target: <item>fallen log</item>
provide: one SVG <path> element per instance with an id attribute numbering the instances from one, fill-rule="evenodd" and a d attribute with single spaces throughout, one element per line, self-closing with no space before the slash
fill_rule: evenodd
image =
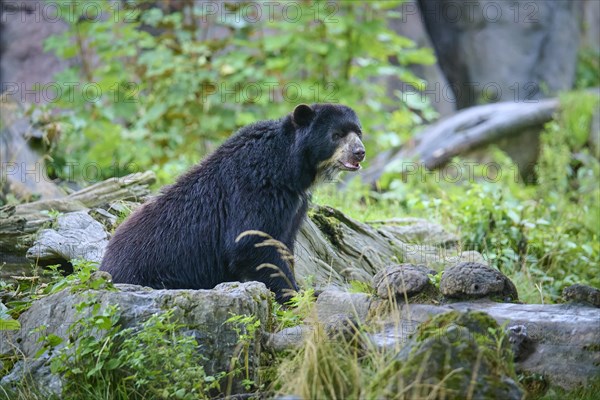
<path id="1" fill-rule="evenodd" d="M 420 155 L 425 167 L 432 169 L 440 167 L 447 163 L 454 157 L 494 142 L 500 139 L 516 135 L 532 127 L 541 126 L 552 119 L 553 115 L 560 103 L 556 98 L 533 103 L 504 103 L 490 104 L 471 108 L 457 114 L 453 117 L 442 121 L 434 125 L 425 132 L 413 152 Z"/>
<path id="2" fill-rule="evenodd" d="M 93 208 L 120 200 L 140 202 L 150 194 L 149 186 L 156 182 L 156 177 L 154 173 L 150 171 L 132 174 L 117 178 L 111 178 L 97 183 L 73 193 L 63 198 L 37 201 L 18 205 L 14 207 L 14 215 L 33 217 L 45 217 L 44 211 L 54 210 L 60 212 L 70 212 Z M 1 216 L 6 207 L 2 207 L 0 211 Z"/>
<path id="3" fill-rule="evenodd" d="M 42 200 L 24 204 L 4 206 L 0 210 L 0 268 L 0 278 L 26 270 L 30 265 L 30 261 L 25 258 L 26 251 L 33 245 L 38 231 L 42 228 L 47 227 L 52 223 L 53 217 L 48 212 L 53 211 L 64 213 L 87 210 L 121 201 L 143 201 L 150 193 L 149 186 L 156 181 L 155 174 L 150 171 L 128 175 L 120 178 L 111 178 L 95 184 L 60 199 Z"/>

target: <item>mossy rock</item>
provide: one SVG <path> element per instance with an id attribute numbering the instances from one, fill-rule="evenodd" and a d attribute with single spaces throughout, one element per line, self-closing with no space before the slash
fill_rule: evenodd
<path id="1" fill-rule="evenodd" d="M 422 324 L 389 366 L 379 374 L 374 384 L 387 384 L 386 392 L 393 393 L 408 389 L 407 397 L 420 398 L 442 398 L 447 399 L 482 398 L 521 399 L 524 393 L 517 382 L 513 362 L 513 356 L 507 338 L 494 319 L 482 312 L 472 312 L 462 313 L 453 311 L 435 317 L 429 321 Z"/>
<path id="2" fill-rule="evenodd" d="M 600 290 L 596 288 L 590 286 L 579 284 L 574 284 L 564 289 L 562 295 L 566 302 L 567 301 L 587 304 L 600 308 Z"/>

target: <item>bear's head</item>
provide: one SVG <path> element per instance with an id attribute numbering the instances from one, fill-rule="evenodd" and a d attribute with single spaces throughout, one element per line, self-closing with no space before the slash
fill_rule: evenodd
<path id="1" fill-rule="evenodd" d="M 355 112 L 347 106 L 332 104 L 315 104 L 311 105 L 301 104 L 296 107 L 292 114 L 292 120 L 297 132 L 297 142 L 304 157 L 303 162 L 315 173 L 314 182 L 333 180 L 342 171 L 357 171 L 361 168 L 360 164 L 365 158 L 365 148 L 361 140 L 362 136 L 361 124 Z"/>

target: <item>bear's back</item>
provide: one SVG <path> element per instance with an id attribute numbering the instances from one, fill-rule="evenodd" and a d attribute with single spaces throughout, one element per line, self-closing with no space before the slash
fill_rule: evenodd
<path id="1" fill-rule="evenodd" d="M 285 160 L 286 148 L 290 147 L 290 137 L 283 136 L 281 121 L 263 121 L 243 128 L 221 145 L 216 151 L 178 178 L 174 184 L 163 189 L 161 194 L 139 208 L 118 228 L 110 242 L 100 268 L 112 274 L 114 282 L 139 284 L 156 288 L 211 288 L 221 282 L 230 280 L 228 269 L 228 243 L 235 240 L 239 233 L 235 226 L 242 226 L 245 221 L 238 221 L 245 210 L 252 215 L 250 197 L 264 196 L 273 176 L 277 174 Z"/>

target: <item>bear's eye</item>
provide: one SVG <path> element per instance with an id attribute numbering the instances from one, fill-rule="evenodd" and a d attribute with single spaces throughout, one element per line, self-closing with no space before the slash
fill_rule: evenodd
<path id="1" fill-rule="evenodd" d="M 345 134 L 341 131 L 334 131 L 333 134 L 333 138 L 338 139 L 342 138 L 344 135 Z"/>

